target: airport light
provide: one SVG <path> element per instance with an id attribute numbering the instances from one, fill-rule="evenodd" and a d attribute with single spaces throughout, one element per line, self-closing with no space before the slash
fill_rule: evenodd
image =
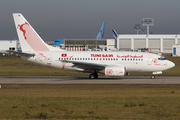
<path id="1" fill-rule="evenodd" d="M 140 24 L 136 24 L 135 23 L 134 30 L 137 31 L 137 35 L 138 33 L 141 29 L 141 25 Z"/>
<path id="2" fill-rule="evenodd" d="M 149 26 L 153 26 L 154 24 L 154 19 L 152 18 L 143 18 L 142 20 L 142 24 L 143 26 L 147 26 L 147 34 L 149 34 Z"/>

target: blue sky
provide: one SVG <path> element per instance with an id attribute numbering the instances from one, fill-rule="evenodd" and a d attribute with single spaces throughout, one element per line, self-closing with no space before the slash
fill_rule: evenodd
<path id="1" fill-rule="evenodd" d="M 134 24 L 141 24 L 142 18 L 154 18 L 155 23 L 153 27 L 150 27 L 150 31 L 156 34 L 180 34 L 180 0 L 117 0 L 0 0 L 0 40 L 13 39 L 17 39 L 17 36 L 12 15 L 12 13 L 22 13 L 24 16 L 37 32 L 41 33 L 42 37 L 45 41 L 54 41 L 60 38 L 67 38 L 92 39 L 96 38 L 98 32 L 103 21 L 107 22 L 106 23 L 106 28 L 104 37 L 109 39 L 113 38 L 111 29 L 113 28 L 120 34 L 137 34 L 134 30 Z"/>

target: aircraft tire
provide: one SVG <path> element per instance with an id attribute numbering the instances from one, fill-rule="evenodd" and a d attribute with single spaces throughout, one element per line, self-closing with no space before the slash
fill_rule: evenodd
<path id="1" fill-rule="evenodd" d="M 90 79 L 94 79 L 95 77 L 95 75 L 94 74 L 90 74 L 89 77 Z"/>
<path id="2" fill-rule="evenodd" d="M 155 79 L 155 76 L 153 75 L 152 74 L 151 79 Z"/>

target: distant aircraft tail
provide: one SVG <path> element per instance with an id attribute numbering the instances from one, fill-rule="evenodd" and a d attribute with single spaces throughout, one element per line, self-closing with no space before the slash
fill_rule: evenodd
<path id="1" fill-rule="evenodd" d="M 112 30 L 114 39 L 117 39 L 118 35 L 116 31 L 113 29 Z"/>
<path id="2" fill-rule="evenodd" d="M 22 52 L 26 52 L 26 53 L 28 52 L 32 53 L 30 52 L 46 51 L 60 51 L 62 50 L 48 45 L 47 45 L 37 33 L 28 22 L 23 16 L 21 13 L 13 13 L 13 17 L 14 19 L 15 25 L 17 32 L 18 36 L 21 46 Z"/>
<path id="3" fill-rule="evenodd" d="M 105 30 L 105 26 L 106 22 L 103 22 L 98 34 L 96 38 L 97 39 L 103 39 Z"/>

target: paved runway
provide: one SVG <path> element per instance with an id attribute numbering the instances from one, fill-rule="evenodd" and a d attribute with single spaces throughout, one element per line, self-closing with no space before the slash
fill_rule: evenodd
<path id="1" fill-rule="evenodd" d="M 156 78 L 154 79 L 150 79 L 150 76 L 134 76 L 116 77 L 111 77 L 99 76 L 99 78 L 97 79 L 90 79 L 87 77 L 82 77 L 64 76 L 55 76 L 51 77 L 43 76 L 34 76 L 36 77 L 27 76 L 23 77 L 23 76 L 14 77 L 10 76 L 6 76 L 2 77 L 1 75 L 0 80 L 0 85 L 4 85 L 9 84 L 9 85 L 34 84 L 56 84 L 69 85 L 80 84 L 78 85 L 85 84 L 89 85 L 92 84 L 117 84 L 136 85 L 169 85 L 180 84 L 180 76 L 156 76 Z"/>

